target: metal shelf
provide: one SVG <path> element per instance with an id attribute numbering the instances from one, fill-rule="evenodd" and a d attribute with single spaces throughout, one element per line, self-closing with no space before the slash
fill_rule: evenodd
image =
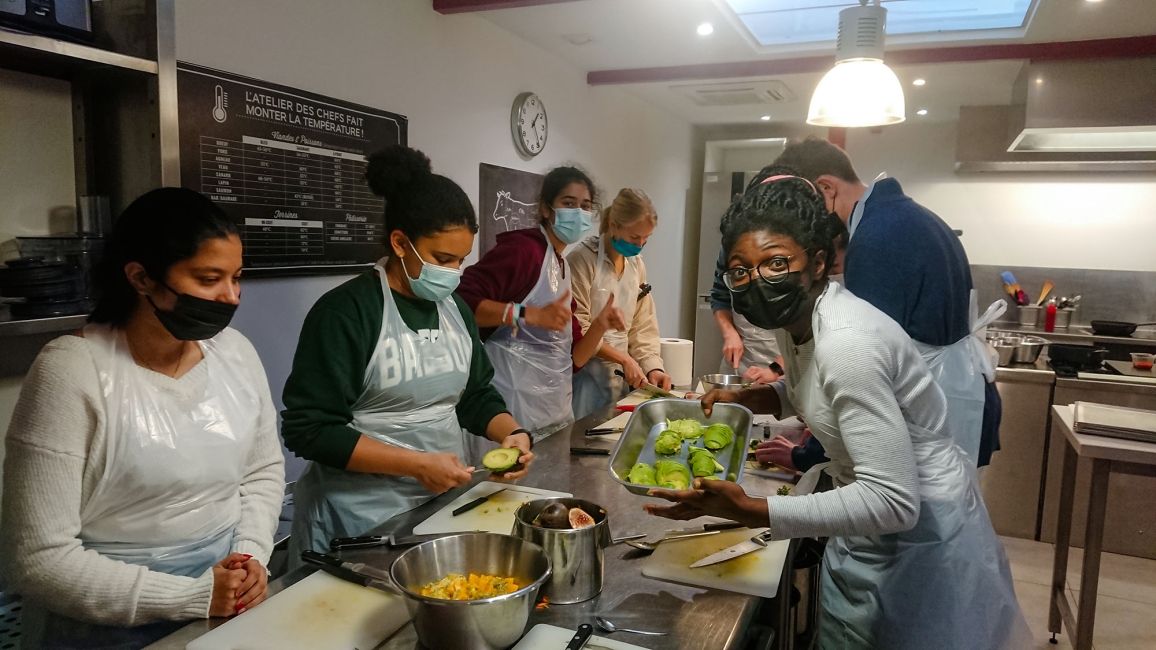
<path id="1" fill-rule="evenodd" d="M 0 338 L 73 331 L 81 328 L 86 324 L 88 316 L 87 314 L 64 316 L 39 319 L 0 321 Z"/>
<path id="2" fill-rule="evenodd" d="M 57 77 L 70 78 L 79 73 L 91 71 L 107 71 L 156 76 L 159 68 L 156 61 L 121 54 L 111 51 L 43 36 L 0 28 L 0 67 Z"/>

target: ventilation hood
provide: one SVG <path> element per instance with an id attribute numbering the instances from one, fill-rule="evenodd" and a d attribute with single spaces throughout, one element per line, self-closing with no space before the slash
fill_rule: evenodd
<path id="1" fill-rule="evenodd" d="M 957 148 L 957 171 L 1156 171 L 1156 57 L 1089 61 L 1025 63 L 1014 87 L 1012 106 L 961 107 Z"/>

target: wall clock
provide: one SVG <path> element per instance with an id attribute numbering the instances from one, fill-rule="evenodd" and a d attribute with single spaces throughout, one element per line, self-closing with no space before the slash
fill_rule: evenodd
<path id="1" fill-rule="evenodd" d="M 546 110 L 541 100 L 535 93 L 525 92 L 518 95 L 514 100 L 511 112 L 511 127 L 513 140 L 518 151 L 525 156 L 532 157 L 541 153 L 545 146 L 548 135 L 548 126 Z"/>

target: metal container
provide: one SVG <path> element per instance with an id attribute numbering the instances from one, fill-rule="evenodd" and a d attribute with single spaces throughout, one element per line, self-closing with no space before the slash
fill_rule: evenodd
<path id="1" fill-rule="evenodd" d="M 531 501 L 520 506 L 516 512 L 512 535 L 539 545 L 550 560 L 553 571 L 551 578 L 543 587 L 543 594 L 551 604 L 571 604 L 585 601 L 597 596 L 603 589 L 604 549 L 610 545 L 611 537 L 606 510 L 600 506 L 587 501 L 571 498 L 556 498 Z M 535 525 L 534 520 L 546 507 L 559 502 L 569 508 L 581 508 L 595 520 L 595 525 L 578 529 L 556 529 Z"/>
<path id="2" fill-rule="evenodd" d="M 1018 321 L 1020 325 L 1030 327 L 1037 327 L 1042 325 L 1042 320 L 1044 309 L 1042 306 L 1029 305 L 1017 307 L 1018 313 Z"/>
<path id="3" fill-rule="evenodd" d="M 724 466 L 723 478 L 737 482 L 741 480 L 745 464 L 753 415 L 746 407 L 731 403 L 716 403 L 709 418 L 705 416 L 698 400 L 662 399 L 652 399 L 636 407 L 612 453 L 608 469 L 613 479 L 634 494 L 645 495 L 651 487 L 631 484 L 625 480 L 630 470 L 638 462 L 653 463 L 656 458 L 654 451 L 654 441 L 665 427 L 667 420 L 688 418 L 697 420 L 705 425 L 723 423 L 731 426 L 735 433 L 735 439 L 730 445 L 715 453 L 717 461 Z M 660 457 L 687 463 L 688 445 L 683 444 L 679 455 Z"/>
<path id="4" fill-rule="evenodd" d="M 1047 339 L 1034 336 L 1025 336 L 1016 346 L 1013 358 L 1014 363 L 1035 363 L 1044 348 L 1049 343 Z"/>
<path id="5" fill-rule="evenodd" d="M 1068 329 L 1070 326 L 1073 314 L 1075 310 L 1066 308 L 1057 310 L 1055 321 L 1055 329 Z"/>
<path id="6" fill-rule="evenodd" d="M 452 648 L 466 650 L 501 650 L 511 647 L 524 634 L 541 588 L 551 575 L 551 562 L 539 545 L 511 536 L 488 533 L 468 533 L 440 538 L 407 550 L 393 562 L 389 571 L 391 579 L 402 591 L 419 640 L 425 648 Z M 524 587 L 512 593 L 485 599 L 458 601 L 425 597 L 419 593 L 423 585 L 439 580 L 451 573 L 467 574 L 472 573 L 514 577 Z"/>
<path id="7" fill-rule="evenodd" d="M 1015 353 L 1018 348 L 1018 344 L 1009 343 L 1000 341 L 992 344 L 998 355 L 998 366 L 1003 367 L 1010 365 L 1013 361 Z"/>
<path id="8" fill-rule="evenodd" d="M 708 392 L 713 389 L 730 390 L 742 389 L 744 385 L 750 382 L 744 382 L 741 376 L 726 374 L 708 374 L 700 378 L 704 391 Z"/>

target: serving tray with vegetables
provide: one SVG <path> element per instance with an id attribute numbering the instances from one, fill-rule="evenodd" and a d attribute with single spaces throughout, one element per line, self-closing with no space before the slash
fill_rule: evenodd
<path id="1" fill-rule="evenodd" d="M 626 426 L 612 454 L 609 466 L 610 475 L 632 493 L 645 494 L 651 488 L 683 489 L 696 477 L 740 481 L 744 469 L 752 417 L 751 412 L 743 406 L 724 403 L 716 404 L 710 419 L 705 416 L 697 400 L 667 399 L 653 399 L 637 407 Z"/>

